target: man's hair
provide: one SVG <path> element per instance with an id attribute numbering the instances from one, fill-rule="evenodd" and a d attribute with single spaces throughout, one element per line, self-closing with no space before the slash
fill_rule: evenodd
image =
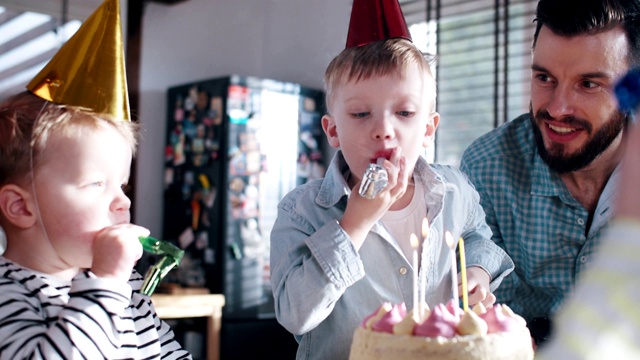
<path id="1" fill-rule="evenodd" d="M 546 26 L 556 35 L 568 37 L 587 34 L 595 34 L 613 29 L 619 25 L 623 28 L 629 44 L 629 66 L 634 67 L 640 65 L 640 0 L 540 0 L 537 6 L 536 16 L 534 20 L 536 27 L 533 43 L 535 49 L 537 39 L 542 26 Z"/>
<path id="2" fill-rule="evenodd" d="M 435 80 L 431 72 L 430 65 L 433 60 L 430 56 L 424 54 L 411 42 L 405 39 L 399 38 L 373 42 L 359 47 L 346 48 L 331 61 L 325 72 L 324 78 L 327 106 L 329 112 L 333 94 L 337 86 L 350 81 L 356 82 L 369 79 L 373 76 L 383 76 L 391 74 L 402 74 L 410 64 L 416 64 L 428 77 L 429 81 L 428 88 L 435 96 L 432 104 L 434 108 L 436 91 Z"/>
<path id="3" fill-rule="evenodd" d="M 53 104 L 26 91 L 15 95 L 0 104 L 0 185 L 21 180 L 34 168 L 46 153 L 47 140 L 54 133 L 60 133 L 66 136 L 73 136 L 77 134 L 81 127 L 88 127 L 97 128 L 104 125 L 113 126 L 125 139 L 130 144 L 133 155 L 135 152 L 139 136 L 137 124 L 103 114 L 97 114 L 85 108 Z"/>

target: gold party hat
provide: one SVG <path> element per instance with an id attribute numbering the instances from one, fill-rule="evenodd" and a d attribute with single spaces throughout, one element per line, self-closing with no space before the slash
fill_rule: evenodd
<path id="1" fill-rule="evenodd" d="M 127 121 L 131 121 L 125 69 L 121 21 L 119 0 L 105 0 L 103 4 L 86 20 L 72 37 L 65 43 L 37 76 L 27 85 L 27 89 L 38 96 L 53 103 L 85 107 L 97 113 L 104 113 Z"/>

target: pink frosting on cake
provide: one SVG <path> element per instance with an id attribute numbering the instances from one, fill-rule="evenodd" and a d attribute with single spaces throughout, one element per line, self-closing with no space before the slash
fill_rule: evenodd
<path id="1" fill-rule="evenodd" d="M 362 322 L 361 321 L 361 325 L 363 328 L 367 328 L 367 324 L 369 320 L 377 315 L 385 305 L 383 302 L 373 313 L 372 313 L 364 318 Z"/>
<path id="2" fill-rule="evenodd" d="M 456 315 L 457 313 L 458 318 L 462 317 L 464 314 L 464 312 L 456 302 L 452 299 L 451 300 L 447 302 L 446 307 L 447 309 L 451 314 Z"/>
<path id="3" fill-rule="evenodd" d="M 460 334 L 458 328 L 460 321 L 465 315 L 464 311 L 452 300 L 445 304 L 438 304 L 430 311 L 428 317 L 421 323 L 417 323 L 413 329 L 413 335 L 428 337 L 439 337 L 452 338 Z M 519 316 L 515 314 L 506 306 L 496 304 L 478 315 L 480 321 L 487 323 L 485 333 L 512 332 L 526 326 L 526 322 Z M 378 307 L 375 311 L 364 319 L 361 326 L 379 332 L 394 333 L 394 326 L 401 322 L 406 317 L 408 312 L 404 303 L 393 305 L 387 302 Z"/>
<path id="4" fill-rule="evenodd" d="M 444 304 L 438 304 L 433 308 L 428 317 L 423 323 L 416 326 L 414 330 L 414 334 L 419 336 L 432 337 L 443 336 L 441 337 L 451 338 L 457 335 L 456 329 L 458 320 L 448 309 Z"/>
<path id="5" fill-rule="evenodd" d="M 393 326 L 398 323 L 406 316 L 407 312 L 406 306 L 403 302 L 401 304 L 393 306 L 391 310 L 382 316 L 380 320 L 379 320 L 373 324 L 372 329 L 375 331 L 393 333 Z"/>
<path id="6" fill-rule="evenodd" d="M 488 333 L 505 332 L 511 331 L 521 326 L 516 318 L 512 317 L 506 316 L 500 304 L 497 304 L 492 307 L 486 310 L 486 313 L 479 315 L 486 322 L 488 326 Z"/>

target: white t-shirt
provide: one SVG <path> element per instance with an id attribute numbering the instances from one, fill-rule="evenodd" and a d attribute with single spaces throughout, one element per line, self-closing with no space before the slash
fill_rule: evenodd
<path id="1" fill-rule="evenodd" d="M 424 203 L 424 189 L 418 181 L 415 185 L 413 197 L 409 205 L 401 210 L 387 211 L 380 220 L 383 225 L 396 241 L 401 249 L 407 260 L 411 263 L 413 249 L 410 243 L 410 237 L 412 233 L 416 235 L 419 241 L 418 248 L 419 249 L 424 239 L 422 237 L 422 224 L 423 220 L 426 216 L 426 207 Z"/>

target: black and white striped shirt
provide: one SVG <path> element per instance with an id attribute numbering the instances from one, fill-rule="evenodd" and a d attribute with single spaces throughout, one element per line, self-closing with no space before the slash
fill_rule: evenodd
<path id="1" fill-rule="evenodd" d="M 81 272 L 68 282 L 43 274 L 37 274 L 0 256 L 0 360 L 35 359 L 191 359 L 191 355 L 181 348 L 168 324 L 159 319 L 149 297 L 138 292 L 144 278 L 134 270 L 128 284 L 112 279 L 98 278 L 89 271 Z"/>

